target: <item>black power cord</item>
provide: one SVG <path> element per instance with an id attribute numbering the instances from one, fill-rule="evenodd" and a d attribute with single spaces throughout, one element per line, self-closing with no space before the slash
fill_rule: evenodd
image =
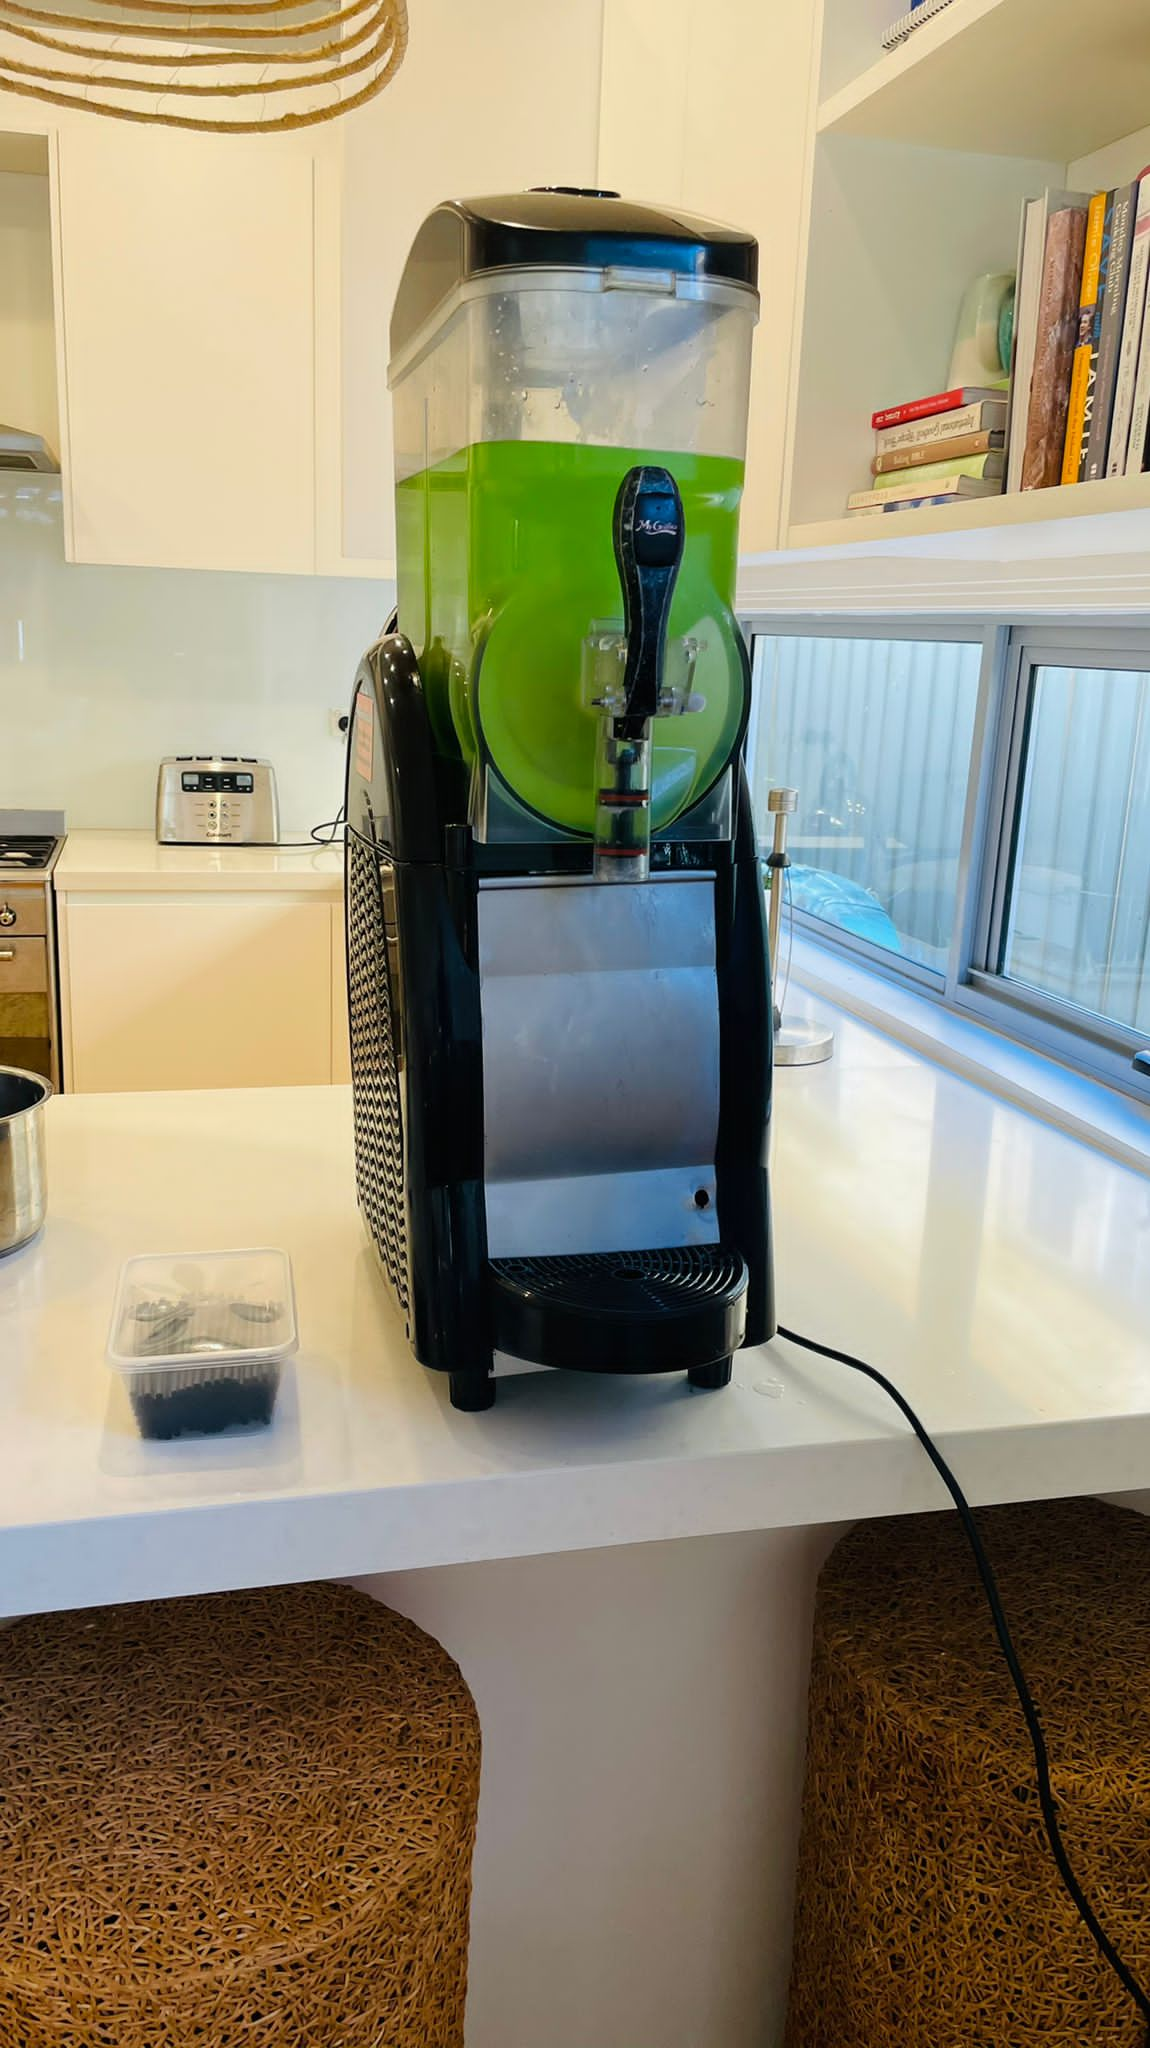
<path id="1" fill-rule="evenodd" d="M 339 815 L 334 819 L 326 821 L 309 828 L 309 839 L 292 841 L 280 839 L 273 841 L 209 841 L 203 843 L 218 847 L 253 847 L 275 850 L 308 849 L 325 848 L 336 844 L 342 836 L 346 822 L 344 807 L 340 807 Z"/>
<path id="2" fill-rule="evenodd" d="M 1001 1652 L 1019 1702 L 1033 1752 L 1040 1808 L 1051 1853 L 1063 1886 L 1101 1954 L 1147 2023 L 1146 2043 L 1150 2047 L 1150 1999 L 1104 1929 L 1075 1872 L 1063 1840 L 1051 1778 L 1049 1755 L 1039 1713 L 1024 1673 L 1006 1617 L 998 1583 L 968 1501 L 960 1483 L 910 1403 L 881 1371 L 851 1354 L 779 1326 L 777 1334 L 790 1343 L 861 1373 L 881 1388 L 904 1416 L 948 1491 L 958 1513 L 982 1585 Z"/>

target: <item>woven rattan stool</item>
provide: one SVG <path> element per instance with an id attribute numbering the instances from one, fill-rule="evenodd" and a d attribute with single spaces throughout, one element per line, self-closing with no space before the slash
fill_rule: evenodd
<path id="1" fill-rule="evenodd" d="M 1116 2048 L 1141 2048 L 1146 2027 L 1096 1952 L 1059 1885 L 1041 1827 L 1029 1745 L 956 1515 L 944 1514 L 861 1525 L 835 1548 L 819 1584 L 787 2048 Z M 1104 1923 L 1144 1985 L 1150 1978 L 1150 1520 L 1094 1501 L 986 1510 L 979 1519 L 1050 1747 L 1067 1849 Z"/>
<path id="2" fill-rule="evenodd" d="M 462 2043 L 470 1873 L 479 1769 L 479 1732 L 474 1705 L 457 1668 L 436 1641 L 363 1594 L 319 1584 L 48 1616 L 22 1621 L 0 1636 L 0 2048 L 456 2048 Z"/>

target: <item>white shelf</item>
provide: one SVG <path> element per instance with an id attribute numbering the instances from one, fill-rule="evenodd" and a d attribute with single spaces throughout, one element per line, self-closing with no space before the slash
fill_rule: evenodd
<path id="1" fill-rule="evenodd" d="M 877 513 L 871 518 L 849 517 L 790 525 L 786 543 L 788 549 L 808 549 L 978 531 L 1114 513 L 1150 510 L 1150 473 L 1027 492 L 1018 492 L 893 513 Z"/>
<path id="2" fill-rule="evenodd" d="M 820 134 L 845 134 L 989 154 L 1058 159 L 1068 163 L 1146 125 L 1150 99 L 1150 30 L 1146 0 L 986 0 L 951 0 L 951 6 L 819 105 L 816 124 Z"/>

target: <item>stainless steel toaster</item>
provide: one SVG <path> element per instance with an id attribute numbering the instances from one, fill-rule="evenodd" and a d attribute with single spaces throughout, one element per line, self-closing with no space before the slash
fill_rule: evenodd
<path id="1" fill-rule="evenodd" d="M 274 770 L 270 762 L 252 757 L 190 755 L 165 758 L 160 764 L 157 787 L 156 834 L 160 843 L 200 843 L 271 844 L 279 839 L 279 817 Z"/>

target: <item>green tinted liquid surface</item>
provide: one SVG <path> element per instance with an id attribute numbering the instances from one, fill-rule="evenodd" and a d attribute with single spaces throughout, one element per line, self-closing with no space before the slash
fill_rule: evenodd
<path id="1" fill-rule="evenodd" d="M 593 628 L 622 629 L 622 598 L 612 539 L 613 508 L 621 478 L 637 463 L 657 464 L 672 471 L 683 498 L 686 539 L 669 621 L 669 639 L 689 637 L 700 644 L 693 686 L 706 708 L 679 718 L 661 718 L 654 723 L 653 823 L 665 824 L 710 786 L 734 747 L 742 718 L 744 683 L 732 609 L 743 464 L 728 458 L 530 441 L 480 443 L 402 483 L 397 494 L 399 624 L 417 650 L 440 746 L 474 760 L 481 734 L 499 772 L 524 803 L 556 824 L 587 833 L 593 827 L 596 713 L 582 701 L 583 640 Z"/>

